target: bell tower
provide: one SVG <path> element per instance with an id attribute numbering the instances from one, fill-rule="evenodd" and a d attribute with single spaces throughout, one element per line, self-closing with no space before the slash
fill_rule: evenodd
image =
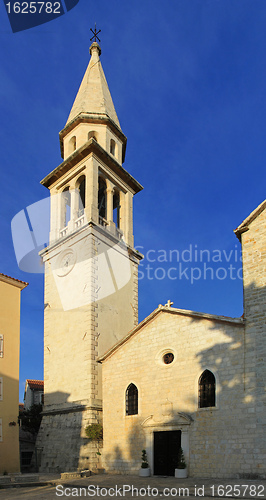
<path id="1" fill-rule="evenodd" d="M 40 182 L 50 190 L 50 244 L 41 254 L 45 267 L 44 346 L 44 406 L 42 423 L 37 442 L 37 449 L 41 471 L 66 471 L 96 468 L 99 461 L 97 446 L 86 437 L 85 428 L 89 423 L 101 423 L 102 401 L 101 378 L 101 366 L 96 362 L 98 358 L 138 323 L 138 265 L 141 255 L 134 249 L 133 226 L 133 196 L 143 188 L 123 167 L 127 140 L 122 131 L 100 61 L 101 49 L 97 42 L 93 42 L 90 48 L 91 58 L 65 126 L 59 135 L 63 162 Z"/>

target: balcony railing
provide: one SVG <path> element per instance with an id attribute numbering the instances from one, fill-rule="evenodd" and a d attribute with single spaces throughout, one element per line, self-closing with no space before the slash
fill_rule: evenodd
<path id="1" fill-rule="evenodd" d="M 62 238 L 66 236 L 68 232 L 68 228 L 67 226 L 65 227 L 59 231 L 59 237 Z"/>
<path id="2" fill-rule="evenodd" d="M 83 215 L 82 215 L 79 217 L 78 218 L 75 222 L 75 229 L 76 229 L 84 225 L 85 221 L 85 217 L 83 212 Z"/>
<path id="3" fill-rule="evenodd" d="M 121 229 L 117 228 L 116 229 L 116 234 L 118 239 L 121 240 L 123 236 L 123 231 Z"/>
<path id="4" fill-rule="evenodd" d="M 106 227 L 108 224 L 106 220 L 107 219 L 102 218 L 104 217 L 99 216 L 99 225 L 104 226 L 102 227 Z"/>
<path id="5" fill-rule="evenodd" d="M 111 229 L 106 219 L 100 216 L 99 217 L 99 225 L 105 228 L 110 228 L 110 231 L 120 240 L 122 239 L 123 235 L 123 231 L 120 229 L 114 226 L 113 225 Z"/>
<path id="6" fill-rule="evenodd" d="M 63 238 L 73 231 L 81 227 L 85 224 L 85 217 L 84 210 L 82 214 L 82 215 L 78 217 L 75 221 L 70 221 L 70 223 L 59 231 L 59 238 Z M 123 238 L 123 232 L 122 230 L 118 228 L 113 226 L 112 229 L 113 234 L 120 240 Z M 106 228 L 110 227 L 106 219 L 100 216 L 99 217 L 99 225 L 103 227 L 104 228 Z"/>

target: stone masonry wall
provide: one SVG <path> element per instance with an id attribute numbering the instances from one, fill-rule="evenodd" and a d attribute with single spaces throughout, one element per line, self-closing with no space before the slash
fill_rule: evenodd
<path id="1" fill-rule="evenodd" d="M 87 409 L 97 407 L 96 413 L 91 409 L 90 419 L 98 418 L 98 408 L 101 409 L 102 391 L 101 366 L 97 361 L 98 356 L 102 354 L 127 333 L 137 323 L 137 264 L 134 259 L 129 257 L 124 247 L 120 248 L 116 241 L 112 242 L 107 232 L 93 227 L 87 227 L 49 250 L 49 259 L 46 263 L 45 290 L 44 353 L 44 415 L 38 439 L 38 446 L 41 450 L 41 470 L 52 470 L 52 467 L 67 470 L 81 466 L 83 449 L 77 432 L 84 432 L 83 422 L 87 420 Z M 91 456 L 91 443 L 85 445 L 86 455 Z M 66 270 L 62 267 L 67 255 L 71 255 Z M 69 443 L 72 458 L 65 452 Z M 126 279 L 121 269 L 127 272 Z M 64 435 L 69 435 L 69 440 L 65 440 Z"/>
<path id="2" fill-rule="evenodd" d="M 254 432 L 255 434 L 251 458 L 255 455 L 258 459 L 258 472 L 266 474 L 266 211 L 264 210 L 249 225 L 248 231 L 242 234 L 243 263 L 244 291 L 245 337 L 245 353 L 246 365 L 245 382 L 246 392 L 249 396 L 254 414 Z"/>
<path id="3" fill-rule="evenodd" d="M 89 440 L 86 436 L 85 431 L 86 426 L 92 423 L 101 423 L 102 415 L 101 409 L 92 408 L 81 411 L 73 411 L 61 413 L 44 415 L 42 421 L 36 445 L 39 468 L 39 472 L 63 472 L 81 470 L 85 469 L 94 470 L 100 466 L 100 459 L 97 453 L 102 445 L 97 442 Z"/>
<path id="4" fill-rule="evenodd" d="M 151 467 L 153 467 L 153 432 L 157 430 L 182 430 L 181 442 L 189 465 L 189 476 L 214 477 L 243 477 L 247 474 L 263 474 L 261 455 L 253 448 L 257 438 L 254 420 L 254 403 L 246 389 L 244 329 L 240 319 L 238 323 L 224 322 L 214 318 L 214 320 L 181 315 L 173 312 L 161 311 L 157 316 L 125 343 L 112 355 L 103 362 L 103 401 L 104 441 L 103 458 L 104 466 L 111 472 L 130 472 L 137 471 L 141 462 L 141 450 L 146 447 Z M 212 370 L 216 378 L 216 408 L 198 408 L 198 383 L 200 375 L 206 369 Z M 138 387 L 139 403 L 138 415 L 125 416 L 125 397 L 126 389 L 131 382 Z M 162 362 L 162 355 L 170 349 L 174 354 L 175 358 L 173 363 L 166 365 Z"/>

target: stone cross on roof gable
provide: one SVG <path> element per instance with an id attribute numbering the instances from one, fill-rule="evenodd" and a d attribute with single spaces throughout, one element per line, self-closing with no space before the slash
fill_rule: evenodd
<path id="1" fill-rule="evenodd" d="M 165 307 L 169 307 L 170 308 L 173 304 L 174 303 L 170 301 L 170 298 L 165 305 Z"/>

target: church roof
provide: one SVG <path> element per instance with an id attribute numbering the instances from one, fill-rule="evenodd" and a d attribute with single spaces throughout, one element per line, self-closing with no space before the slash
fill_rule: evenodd
<path id="1" fill-rule="evenodd" d="M 252 211 L 250 215 L 237 227 L 234 231 L 239 240 L 240 240 L 241 236 L 242 233 L 247 231 L 249 229 L 249 225 L 263 212 L 266 207 L 266 200 L 265 200 L 253 211 Z"/>
<path id="2" fill-rule="evenodd" d="M 243 318 L 236 318 L 221 316 L 205 313 L 198 312 L 176 308 L 174 308 L 169 305 L 170 301 L 168 301 L 168 304 L 164 306 L 160 304 L 157 309 L 156 309 L 124 337 L 119 341 L 101 357 L 97 361 L 101 363 L 111 356 L 117 349 L 125 343 L 129 341 L 138 331 L 144 327 L 151 321 L 159 314 L 164 313 L 174 314 L 184 316 L 188 316 L 193 317 L 199 319 L 205 319 L 218 322 L 234 324 L 238 326 L 243 324 Z"/>
<path id="3" fill-rule="evenodd" d="M 100 60 L 101 50 L 97 42 L 93 42 L 90 48 L 91 59 L 88 66 L 82 81 L 73 105 L 67 121 L 66 126 L 81 114 L 87 113 L 109 117 L 120 129 L 120 125 L 112 99 L 104 73 Z"/>

